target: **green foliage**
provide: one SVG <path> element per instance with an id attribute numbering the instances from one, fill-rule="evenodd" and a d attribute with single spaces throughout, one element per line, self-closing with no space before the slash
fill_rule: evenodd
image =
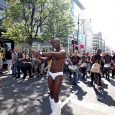
<path id="1" fill-rule="evenodd" d="M 6 9 L 4 13 L 6 18 L 3 20 L 3 24 L 1 25 L 8 31 L 2 36 L 14 39 L 16 41 L 22 41 L 24 40 L 31 44 L 32 44 L 33 40 L 38 40 L 40 41 L 46 39 L 51 39 L 55 37 L 64 38 L 66 38 L 72 31 L 74 27 L 74 22 L 70 14 L 69 7 L 69 0 L 7 0 L 9 4 L 9 8 Z M 40 33 L 39 32 L 39 28 L 42 32 L 42 34 Z"/>
<path id="2" fill-rule="evenodd" d="M 70 16 L 69 1 L 65 0 L 67 1 L 65 3 L 64 0 L 53 0 L 52 3 L 51 9 L 49 13 L 49 18 L 47 18 L 47 24 L 42 26 L 43 30 L 42 30 L 43 32 L 43 36 L 48 38 L 52 38 L 52 39 L 56 37 L 59 37 L 60 39 L 67 38 L 68 35 L 73 31 L 74 27 L 74 21 L 71 15 Z"/>

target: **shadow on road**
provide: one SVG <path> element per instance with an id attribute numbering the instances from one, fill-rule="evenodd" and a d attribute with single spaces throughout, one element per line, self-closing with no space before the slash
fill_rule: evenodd
<path id="1" fill-rule="evenodd" d="M 102 88 L 101 88 L 98 90 L 95 89 L 95 93 L 97 97 L 97 100 L 100 102 L 105 104 L 109 106 L 114 106 L 115 108 L 115 100 L 109 95 L 107 94 L 109 93 Z"/>
<path id="2" fill-rule="evenodd" d="M 78 91 L 76 94 L 76 95 L 78 99 L 79 100 L 83 100 L 83 97 L 88 93 L 82 89 L 79 85 L 73 85 L 71 89 L 71 93 L 73 91 Z"/>
<path id="3" fill-rule="evenodd" d="M 65 105 L 62 110 L 62 115 L 74 115 L 72 112 L 71 106 L 70 108 L 68 105 Z"/>
<path id="4" fill-rule="evenodd" d="M 0 115 L 48 115 L 47 112 L 48 114 L 50 110 L 50 106 L 44 107 L 44 100 L 46 104 L 46 99 L 49 106 L 49 101 L 47 100 L 47 96 L 49 95 L 43 96 L 43 94 L 48 94 L 48 88 L 46 84 L 44 88 L 44 83 L 42 80 L 41 82 L 39 78 L 30 79 L 26 81 L 17 80 L 12 78 L 9 78 L 9 81 L 5 81 L 8 83 L 4 83 L 0 89 Z M 45 110 L 43 109 L 46 108 Z M 41 101 L 38 101 L 39 100 Z"/>
<path id="5" fill-rule="evenodd" d="M 115 86 L 115 80 L 111 79 L 110 82 L 111 85 L 114 86 Z"/>

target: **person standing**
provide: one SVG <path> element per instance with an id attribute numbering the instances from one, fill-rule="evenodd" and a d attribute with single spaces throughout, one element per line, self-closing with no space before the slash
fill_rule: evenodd
<path id="1" fill-rule="evenodd" d="M 5 52 L 5 58 L 7 66 L 8 73 L 10 71 L 12 62 L 12 53 L 10 48 L 8 47 Z"/>
<path id="2" fill-rule="evenodd" d="M 101 52 L 101 49 L 98 49 L 96 54 L 92 57 L 92 65 L 97 62 L 98 62 L 98 65 L 99 63 L 101 67 L 101 65 L 102 57 L 100 56 Z M 91 71 L 91 85 L 93 85 L 94 77 L 95 73 L 92 73 Z M 101 81 L 101 74 L 99 73 L 97 74 L 99 79 L 99 84 L 97 85 L 102 86 Z"/>
<path id="3" fill-rule="evenodd" d="M 62 84 L 63 76 L 63 68 L 66 56 L 66 51 L 62 49 L 60 45 L 61 43 L 60 39 L 59 38 L 55 38 L 55 39 L 51 41 L 52 46 L 56 49 L 55 50 L 54 52 L 39 52 L 33 51 L 33 55 L 37 58 L 48 60 L 52 60 L 51 69 L 50 67 L 48 79 L 48 84 L 50 92 L 50 100 L 52 112 L 51 115 L 61 115 L 61 104 L 60 106 L 61 102 L 59 100 L 59 95 Z"/>
<path id="4" fill-rule="evenodd" d="M 111 58 L 112 60 L 111 54 L 110 56 L 108 52 L 106 52 L 104 58 L 103 56 L 104 64 L 104 72 L 106 76 L 106 79 L 110 81 L 110 77 L 109 79 L 110 75 L 111 63 Z"/>
<path id="5" fill-rule="evenodd" d="M 27 75 L 27 71 L 29 74 L 29 78 L 30 78 L 34 77 L 32 75 L 32 66 L 30 57 L 28 53 L 26 51 L 23 55 L 23 59 L 21 61 L 21 67 L 20 68 L 23 74 L 23 79 L 24 81 Z"/>
<path id="6" fill-rule="evenodd" d="M 84 50 L 83 53 L 81 57 L 81 61 L 82 63 L 80 67 L 81 71 L 83 75 L 82 77 L 85 81 L 86 70 L 87 68 L 87 58 Z"/>
<path id="7" fill-rule="evenodd" d="M 3 61 L 3 52 L 1 47 L 0 50 L 0 74 L 4 74 L 2 73 Z"/>
<path id="8" fill-rule="evenodd" d="M 12 53 L 12 65 L 11 70 L 12 68 L 12 77 L 16 77 L 17 73 L 17 66 L 18 54 L 16 50 L 14 49 Z"/>
<path id="9" fill-rule="evenodd" d="M 113 53 L 112 60 L 111 59 L 111 64 L 112 74 L 112 78 L 114 78 L 115 76 L 115 53 Z"/>
<path id="10" fill-rule="evenodd" d="M 73 76 L 72 81 L 73 85 L 77 85 L 76 84 L 78 81 L 80 76 L 79 71 L 78 67 L 79 69 L 79 63 L 81 59 L 78 55 L 78 52 L 75 52 L 71 55 L 70 59 L 72 63 L 72 64 L 75 68 L 76 65 L 76 70 L 74 70 L 74 71 L 70 69 L 70 79 L 73 73 Z"/>

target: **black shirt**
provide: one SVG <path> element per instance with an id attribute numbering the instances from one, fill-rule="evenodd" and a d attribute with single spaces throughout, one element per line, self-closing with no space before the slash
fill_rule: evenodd
<path id="1" fill-rule="evenodd" d="M 5 52 L 5 57 L 7 60 L 11 60 L 12 58 L 12 52 L 10 50 Z"/>
<path id="2" fill-rule="evenodd" d="M 97 60 L 100 65 L 101 60 L 101 56 L 98 54 L 97 54 L 93 56 L 92 59 L 92 63 L 95 63 Z"/>
<path id="3" fill-rule="evenodd" d="M 81 58 L 79 56 L 75 56 L 75 55 L 70 58 L 70 59 L 73 64 L 74 65 L 78 64 Z"/>
<path id="4" fill-rule="evenodd" d="M 109 55 L 108 55 L 104 56 L 105 65 L 107 63 L 111 63 L 111 56 Z"/>
<path id="5" fill-rule="evenodd" d="M 112 59 L 115 64 L 115 54 L 112 58 Z"/>

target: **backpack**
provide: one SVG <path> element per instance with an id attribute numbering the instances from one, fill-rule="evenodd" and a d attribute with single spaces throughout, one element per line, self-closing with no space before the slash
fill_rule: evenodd
<path id="1" fill-rule="evenodd" d="M 100 65 L 98 63 L 94 63 L 92 66 L 90 71 L 93 73 L 100 73 Z"/>

